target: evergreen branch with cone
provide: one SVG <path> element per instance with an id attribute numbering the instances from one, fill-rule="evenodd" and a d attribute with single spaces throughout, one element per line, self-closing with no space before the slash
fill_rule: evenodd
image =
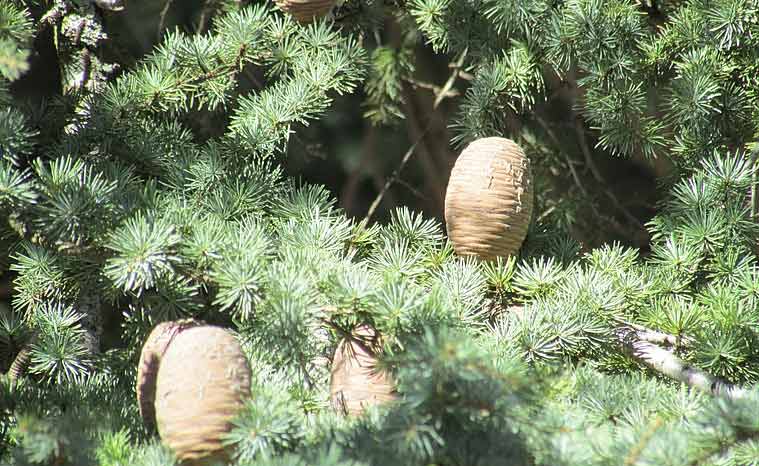
<path id="1" fill-rule="evenodd" d="M 284 0 L 249 5 L 244 1 L 141 4 L 110 1 L 0 2 L 0 269 L 4 285 L 0 304 L 0 463 L 19 465 L 329 465 L 468 466 L 749 465 L 759 463 L 759 273 L 755 146 L 759 132 L 759 4 L 756 0 L 682 1 L 414 0 L 403 2 Z M 381 140 L 382 151 L 366 151 L 379 194 L 366 215 L 347 215 L 330 187 L 295 179 L 305 164 L 330 173 L 335 147 L 352 154 L 362 124 Z M 445 173 L 445 201 L 440 213 L 388 203 L 400 173 L 419 199 L 436 187 L 416 186 L 411 158 L 420 147 L 427 182 Z M 659 174 L 652 184 L 637 186 L 632 167 Z M 314 141 L 330 147 L 317 162 L 303 155 Z M 405 117 L 412 127 L 409 145 L 394 126 Z M 128 31 L 141 22 L 159 44 Z"/>

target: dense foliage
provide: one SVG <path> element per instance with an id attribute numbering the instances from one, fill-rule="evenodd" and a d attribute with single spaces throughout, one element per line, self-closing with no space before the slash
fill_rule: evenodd
<path id="1" fill-rule="evenodd" d="M 159 46 L 135 63 L 119 63 L 104 23 L 113 13 L 85 0 L 0 1 L 0 269 L 13 282 L 0 314 L 0 450 L 3 465 L 170 465 L 176 462 L 155 431 L 143 427 L 135 398 L 136 366 L 146 335 L 159 322 L 191 316 L 235 330 L 245 349 L 255 376 L 251 396 L 228 438 L 239 465 L 682 465 L 759 465 L 759 294 L 755 137 L 759 137 L 759 3 L 755 0 L 411 0 L 403 2 L 347 1 L 321 21 L 301 26 L 270 3 L 206 2 L 207 30 L 164 32 Z M 520 256 L 487 263 L 456 256 L 440 222 L 400 207 L 384 225 L 346 216 L 327 189 L 286 176 L 282 168 L 291 139 L 325 114 L 338 96 L 363 91 L 365 117 L 375 124 L 390 125 L 405 117 L 408 83 L 414 81 L 416 51 L 422 42 L 451 60 L 451 76 L 435 90 L 435 108 L 444 98 L 458 101 L 451 144 L 458 149 L 478 137 L 505 136 L 524 147 L 535 168 L 537 209 Z M 328 362 L 339 340 L 360 324 L 370 324 L 383 336 L 382 362 L 397 380 L 399 399 L 354 418 L 331 409 Z M 618 241 L 588 249 L 574 236 L 577 226 L 622 217 L 622 230 L 640 221 L 610 189 L 597 164 L 633 158 L 669 161 L 674 169 L 659 180 L 664 196 L 645 226 L 651 242 L 643 251 Z M 54 43 L 61 87 L 40 104 L 13 90 L 36 52 L 48 40 Z M 197 121 L 212 118 L 216 130 L 203 130 Z"/>

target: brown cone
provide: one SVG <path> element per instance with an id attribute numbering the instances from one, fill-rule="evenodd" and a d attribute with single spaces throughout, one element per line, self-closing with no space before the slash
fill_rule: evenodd
<path id="1" fill-rule="evenodd" d="M 179 460 L 193 464 L 205 464 L 215 459 L 224 460 L 228 454 L 223 445 L 223 437 L 232 427 L 231 421 L 237 416 L 250 393 L 251 381 L 251 368 L 236 338 L 228 330 L 212 326 L 199 326 L 184 330 L 175 337 L 164 354 L 158 372 L 155 407 L 158 430 L 163 442 L 173 450 Z"/>
<path id="2" fill-rule="evenodd" d="M 335 5 L 335 0 L 275 0 L 275 2 L 280 9 L 285 12 L 292 15 L 295 20 L 300 23 L 305 24 L 312 22 L 313 20 L 321 18 L 327 15 Z"/>
<path id="3" fill-rule="evenodd" d="M 31 357 L 31 345 L 29 344 L 24 345 L 16 356 L 8 371 L 8 376 L 11 381 L 15 381 L 24 376 L 29 365 Z"/>
<path id="4" fill-rule="evenodd" d="M 375 330 L 367 326 L 360 326 L 354 332 L 354 336 L 369 344 L 363 346 L 358 343 L 344 338 L 339 344 L 336 350 L 332 365 L 330 390 L 333 407 L 340 412 L 355 415 L 362 413 L 366 407 L 391 401 L 395 399 L 395 383 L 387 372 L 377 370 L 375 366 L 377 360 L 375 352 L 378 348 L 378 336 Z"/>
<path id="5" fill-rule="evenodd" d="M 155 409 L 154 405 L 157 375 L 161 359 L 173 338 L 185 329 L 202 324 L 201 322 L 190 319 L 176 321 L 164 322 L 155 326 L 144 343 L 141 353 L 137 376 L 136 390 L 139 410 L 145 424 L 150 428 L 155 427 Z"/>
<path id="6" fill-rule="evenodd" d="M 533 204 L 533 189 L 529 161 L 520 147 L 511 140 L 498 137 L 477 139 L 465 148 L 456 161 L 451 173 L 445 200 L 445 218 L 448 235 L 458 255 L 473 256 L 486 260 L 510 256 L 518 252 L 525 238 L 529 225 Z"/>

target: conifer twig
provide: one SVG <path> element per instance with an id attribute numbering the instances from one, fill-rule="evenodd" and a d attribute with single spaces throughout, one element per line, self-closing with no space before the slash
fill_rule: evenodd
<path id="1" fill-rule="evenodd" d="M 541 126 L 548 136 L 554 143 L 565 158 L 571 174 L 577 186 L 583 194 L 584 196 L 589 197 L 587 192 L 584 187 L 574 166 L 573 162 L 569 156 L 570 155 L 563 150 L 562 151 L 560 142 L 554 132 L 543 118 L 536 114 L 533 116 L 540 126 Z"/>
<path id="2" fill-rule="evenodd" d="M 414 87 L 429 90 L 436 96 L 436 101 L 441 96 L 446 98 L 455 97 L 460 95 L 459 91 L 455 89 L 450 89 L 444 92 L 442 87 L 434 85 L 434 84 L 421 81 L 414 79 L 408 79 L 407 81 Z"/>
<path id="3" fill-rule="evenodd" d="M 584 157 L 587 166 L 596 181 L 600 184 L 605 195 L 610 199 L 612 203 L 631 223 L 639 228 L 644 228 L 644 225 L 625 207 L 621 203 L 613 192 L 612 192 L 592 158 L 592 153 L 586 138 L 586 132 L 581 117 L 572 109 L 571 117 L 579 146 Z M 573 71 L 567 80 L 567 85 L 574 91 L 579 90 Z M 575 100 L 577 100 L 576 92 L 574 92 Z"/>
<path id="4" fill-rule="evenodd" d="M 664 424 L 663 419 L 658 415 L 650 424 L 648 429 L 644 432 L 637 444 L 631 449 L 622 466 L 631 466 L 635 464 L 646 446 L 649 442 L 657 430 L 659 430 Z"/>
<path id="5" fill-rule="evenodd" d="M 458 76 L 460 70 L 468 53 L 468 47 L 462 51 L 459 57 L 453 65 L 453 70 L 448 79 L 440 91 L 437 95 L 435 100 L 433 104 L 433 110 L 437 109 L 439 105 L 450 91 Z"/>
<path id="6" fill-rule="evenodd" d="M 422 138 L 425 137 L 430 128 L 429 124 L 422 132 L 419 137 L 409 148 L 404 155 L 399 165 L 392 174 L 386 181 L 384 185 L 370 206 L 364 220 L 368 222 L 371 218 L 382 201 L 386 193 L 400 175 L 400 173 L 408 162 L 415 151 L 416 147 L 420 143 Z"/>
<path id="7" fill-rule="evenodd" d="M 422 138 L 422 134 L 432 128 L 432 117 L 430 116 L 426 126 L 422 129 L 423 124 L 415 108 L 413 95 L 409 94 L 408 87 L 404 85 L 403 90 L 404 97 L 403 102 L 404 112 L 406 116 L 407 128 L 410 139 L 419 139 L 419 145 L 417 148 L 417 160 L 420 164 L 423 172 L 428 189 L 434 194 L 434 199 L 436 207 L 442 208 L 444 201 L 444 196 L 445 186 L 440 183 L 441 175 L 439 172 L 439 168 L 432 156 L 433 152 L 429 147 L 426 136 Z M 398 183 L 402 182 L 400 172 L 393 182 Z"/>
<path id="8" fill-rule="evenodd" d="M 402 186 L 406 188 L 416 197 L 422 200 L 428 200 L 430 199 L 417 189 L 401 178 L 400 177 L 397 179 L 397 183 Z"/>
<path id="9" fill-rule="evenodd" d="M 300 358 L 299 357 L 298 362 L 304 377 L 306 384 L 310 390 L 313 390 L 315 385 L 310 375 L 307 367 L 305 362 Z"/>
<path id="10" fill-rule="evenodd" d="M 399 177 L 401 172 L 414 153 L 416 148 L 422 141 L 432 126 L 431 120 L 421 132 L 414 143 L 409 148 L 404 155 L 399 165 L 385 183 L 382 189 L 375 198 L 368 210 L 364 220 L 368 222 L 371 218 L 382 201 L 386 193 Z M 454 69 L 441 91 L 432 107 L 434 111 L 442 100 L 440 97 L 449 92 L 458 75 L 459 70 L 463 64 L 469 49 L 465 49 L 460 55 L 455 64 Z"/>
<path id="11" fill-rule="evenodd" d="M 673 346 L 678 344 L 678 340 L 675 336 L 660 332 L 652 330 L 637 330 L 637 336 L 642 340 L 654 344 L 664 344 Z"/>
<path id="12" fill-rule="evenodd" d="M 637 331 L 630 327 L 622 327 L 616 331 L 617 338 L 625 352 L 631 357 L 655 371 L 668 377 L 686 384 L 690 387 L 712 395 L 734 400 L 747 396 L 747 390 L 743 388 L 729 384 L 699 369 L 688 364 L 670 351 L 640 338 Z"/>
<path id="13" fill-rule="evenodd" d="M 575 116 L 575 129 L 581 150 L 583 154 L 587 165 L 596 180 L 602 187 L 604 192 L 618 210 L 634 225 L 640 228 L 644 228 L 641 222 L 625 207 L 621 203 L 614 193 L 610 189 L 592 159 L 592 154 L 587 143 L 585 135 L 585 129 L 579 116 Z"/>
<path id="14" fill-rule="evenodd" d="M 198 25 L 196 30 L 201 33 L 205 31 L 215 3 L 215 0 L 206 0 L 204 3 L 199 20 L 198 21 Z"/>
<path id="15" fill-rule="evenodd" d="M 68 13 L 70 6 L 68 3 L 59 0 L 55 2 L 53 6 L 44 14 L 37 24 L 37 34 L 41 33 L 46 27 L 57 25 L 61 20 L 64 15 Z"/>
<path id="16" fill-rule="evenodd" d="M 166 1 L 160 13 L 158 26 L 157 33 L 157 39 L 160 41 L 162 35 L 166 25 L 166 18 L 173 2 L 173 0 L 166 0 Z"/>

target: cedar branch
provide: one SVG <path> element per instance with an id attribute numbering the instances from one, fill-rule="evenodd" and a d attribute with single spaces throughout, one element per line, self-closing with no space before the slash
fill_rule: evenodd
<path id="1" fill-rule="evenodd" d="M 688 364 L 671 352 L 657 345 L 644 340 L 635 329 L 628 327 L 621 327 L 615 332 L 618 340 L 626 354 L 653 370 L 668 377 L 686 384 L 690 387 L 715 396 L 723 397 L 730 400 L 735 400 L 743 398 L 748 394 L 747 390 L 741 387 L 732 385 L 717 378 L 695 367 Z"/>

